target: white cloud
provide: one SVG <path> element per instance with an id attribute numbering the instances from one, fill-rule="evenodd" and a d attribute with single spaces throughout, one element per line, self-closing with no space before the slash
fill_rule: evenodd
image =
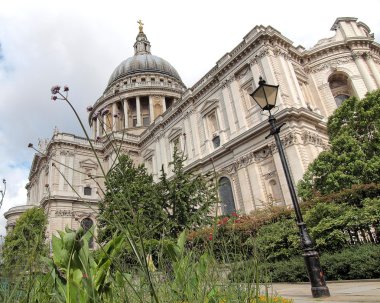
<path id="1" fill-rule="evenodd" d="M 67 0 L 63 2 L 54 1 L 2 0 L 0 14 L 0 118 L 0 178 L 7 177 L 9 192 L 3 210 L 26 200 L 24 187 L 33 153 L 26 148 L 28 142 L 36 143 L 39 137 L 50 138 L 55 125 L 61 130 L 78 134 L 82 133 L 68 107 L 64 103 L 50 101 L 50 87 L 55 84 L 70 85 L 70 99 L 86 121 L 86 106 L 94 103 L 102 93 L 113 70 L 120 62 L 133 54 L 133 45 L 138 30 L 137 19 L 143 19 L 145 31 L 152 45 L 152 53 L 169 61 L 178 71 L 187 86 L 191 86 L 213 67 L 216 61 L 227 52 L 232 50 L 256 24 L 271 25 L 296 44 L 311 48 L 319 39 L 331 36 L 330 28 L 337 17 L 348 16 L 357 17 L 371 28 L 378 40 L 380 34 L 379 1 L 371 0 L 362 5 L 355 1 L 276 1 L 264 2 L 239 0 L 233 1 L 205 1 L 195 0 L 186 2 L 146 0 L 142 1 L 81 1 Z M 10 164 L 24 168 L 10 169 Z"/>

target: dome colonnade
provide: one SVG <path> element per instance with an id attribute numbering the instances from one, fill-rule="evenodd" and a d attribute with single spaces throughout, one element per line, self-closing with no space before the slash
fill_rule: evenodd
<path id="1" fill-rule="evenodd" d="M 97 101 L 93 107 L 89 107 L 89 123 L 92 129 L 92 134 L 94 139 L 99 138 L 109 132 L 121 131 L 125 129 L 135 134 L 139 134 L 178 100 L 186 89 L 178 73 L 170 63 L 160 57 L 152 55 L 150 51 L 150 44 L 141 26 L 134 45 L 134 55 L 120 63 L 113 72 L 109 80 L 107 87 L 102 95 Z"/>

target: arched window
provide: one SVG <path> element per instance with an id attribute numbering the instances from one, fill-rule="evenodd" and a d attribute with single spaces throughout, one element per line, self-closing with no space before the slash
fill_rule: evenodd
<path id="1" fill-rule="evenodd" d="M 336 104 L 338 107 L 347 99 L 351 96 L 353 96 L 353 91 L 351 85 L 351 83 L 349 77 L 345 74 L 340 72 L 336 72 L 330 76 L 328 80 L 330 89 L 335 100 Z"/>
<path id="2" fill-rule="evenodd" d="M 81 226 L 83 229 L 85 233 L 89 230 L 90 230 L 94 223 L 93 224 L 93 220 L 87 217 L 88 218 L 84 218 L 81 222 Z M 93 238 L 92 236 L 89 241 L 89 247 L 92 248 L 94 247 L 94 243 Z"/>
<path id="3" fill-rule="evenodd" d="M 334 97 L 336 103 L 338 107 L 347 99 L 351 96 L 349 96 L 344 94 L 340 94 Z"/>
<path id="4" fill-rule="evenodd" d="M 219 194 L 221 202 L 222 212 L 224 214 L 230 214 L 237 211 L 236 210 L 233 194 L 230 180 L 226 177 L 222 177 L 219 181 Z"/>

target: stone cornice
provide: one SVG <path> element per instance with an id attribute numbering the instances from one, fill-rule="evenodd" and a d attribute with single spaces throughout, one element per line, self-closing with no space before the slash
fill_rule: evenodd
<path id="1" fill-rule="evenodd" d="M 8 209 L 4 214 L 5 219 L 7 219 L 11 216 L 17 214 L 21 214 L 30 209 L 39 206 L 33 205 L 19 205 L 21 206 L 16 206 Z"/>
<path id="2" fill-rule="evenodd" d="M 316 64 L 310 64 L 304 67 L 305 72 L 308 73 L 316 73 L 326 69 L 332 68 L 336 68 L 339 65 L 346 64 L 353 61 L 354 60 L 351 54 L 349 54 L 345 57 L 341 57 L 337 59 L 329 60 L 325 62 L 320 62 Z"/>

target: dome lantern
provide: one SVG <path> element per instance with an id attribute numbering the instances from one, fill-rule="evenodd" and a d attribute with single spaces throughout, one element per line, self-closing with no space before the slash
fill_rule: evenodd
<path id="1" fill-rule="evenodd" d="M 144 25 L 140 19 L 137 23 L 139 23 L 139 32 L 136 38 L 136 41 L 134 45 L 135 55 L 148 54 L 150 54 L 150 43 L 145 34 L 143 31 L 143 25 Z"/>
<path id="2" fill-rule="evenodd" d="M 119 64 L 112 73 L 105 91 L 108 91 L 113 84 L 120 79 L 126 76 L 128 76 L 145 73 L 155 73 L 170 77 L 174 79 L 174 81 L 178 81 L 178 83 L 181 87 L 186 88 L 182 81 L 178 73 L 174 67 L 167 61 L 157 56 L 152 55 L 150 49 L 151 45 L 145 34 L 143 30 L 143 24 L 140 19 L 138 22 L 139 26 L 139 32 L 136 38 L 136 42 L 134 44 L 134 56 L 130 57 Z"/>

